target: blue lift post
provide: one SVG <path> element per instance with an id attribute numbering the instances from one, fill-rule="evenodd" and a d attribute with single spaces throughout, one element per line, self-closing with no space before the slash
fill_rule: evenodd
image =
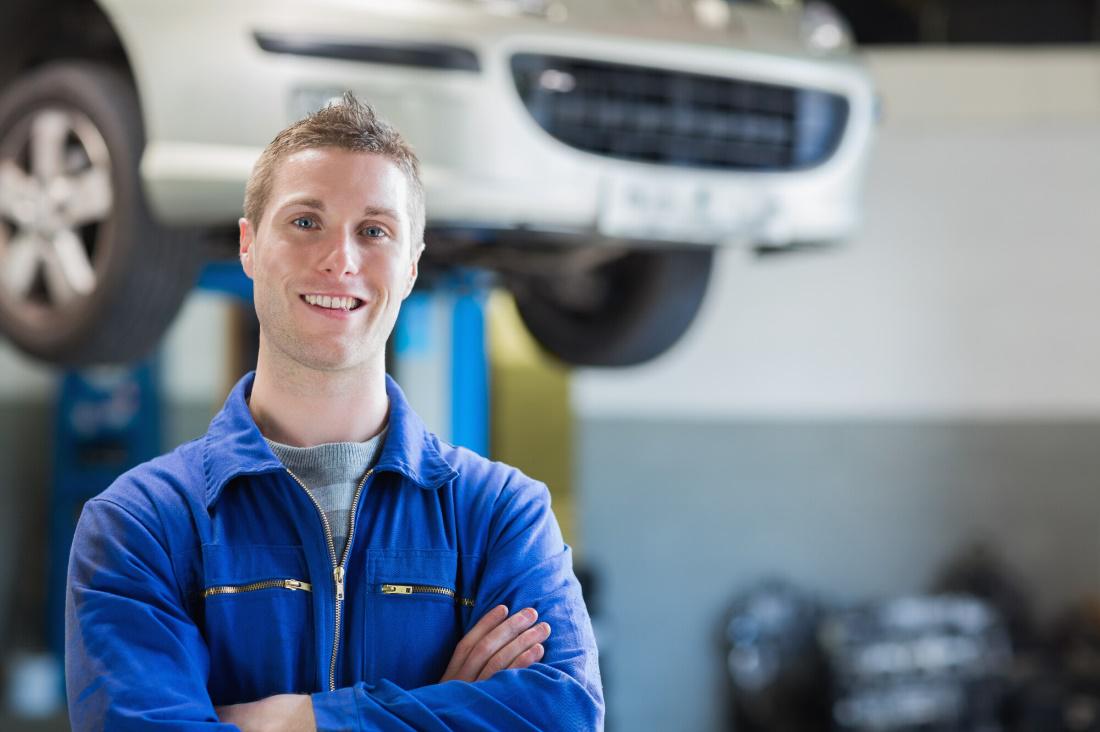
<path id="1" fill-rule="evenodd" d="M 489 388 L 489 368 L 484 315 L 487 295 L 484 289 L 468 287 L 457 293 L 453 302 L 451 356 L 451 438 L 454 443 L 468 448 L 488 458 L 490 445 L 489 420 L 490 397 Z"/>
<path id="2" fill-rule="evenodd" d="M 62 377 L 56 406 L 53 454 L 53 478 L 49 534 L 50 538 L 47 601 L 49 649 L 61 659 L 63 652 L 65 582 L 69 553 L 76 522 L 84 502 L 106 489 L 117 476 L 131 467 L 160 453 L 162 440 L 159 389 L 159 364 L 155 356 L 137 364 L 66 372 Z"/>
<path id="3" fill-rule="evenodd" d="M 486 456 L 490 450 L 490 392 L 488 355 L 484 314 L 490 285 L 485 274 L 474 270 L 457 270 L 446 275 L 431 287 L 414 291 L 404 303 L 393 336 L 393 361 L 390 366 L 412 402 L 432 429 L 438 432 L 442 438 Z M 442 403 L 425 403 L 434 397 Z"/>
<path id="4" fill-rule="evenodd" d="M 167 446 L 162 444 L 160 373 L 157 355 L 137 364 L 66 372 L 62 377 L 55 414 L 47 605 L 49 648 L 61 659 L 63 652 L 65 580 L 73 533 L 83 503 L 106 489 L 116 477 L 135 465 L 158 456 Z M 402 356 L 430 353 L 440 369 L 444 358 L 449 361 L 450 425 L 430 425 L 440 430 L 451 429 L 447 439 L 488 456 L 489 447 L 489 374 L 485 336 L 484 307 L 488 296 L 485 281 L 475 273 L 459 272 L 442 280 L 434 290 L 417 290 L 405 303 L 394 334 L 398 373 Z M 196 288 L 221 293 L 252 303 L 252 284 L 236 262 L 213 262 L 203 270 Z M 449 341 L 445 348 L 435 348 L 431 321 L 440 304 L 450 312 Z"/>

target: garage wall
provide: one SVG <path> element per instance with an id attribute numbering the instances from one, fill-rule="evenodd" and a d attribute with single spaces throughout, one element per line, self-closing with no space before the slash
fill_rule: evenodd
<path id="1" fill-rule="evenodd" d="M 1100 55 L 1090 51 L 886 51 L 868 57 L 883 96 L 885 113 L 868 180 L 866 225 L 846 246 L 761 259 L 739 251 L 721 256 L 702 318 L 677 349 L 655 363 L 623 372 L 578 372 L 572 398 L 579 417 L 577 487 L 585 558 L 602 577 L 609 729 L 721 729 L 727 708 L 718 631 L 734 592 L 762 576 L 783 576 L 840 603 L 921 589 L 950 555 L 983 540 L 1002 555 L 1048 616 L 1087 591 L 1100 591 L 1100 459 L 1100 259 Z"/>

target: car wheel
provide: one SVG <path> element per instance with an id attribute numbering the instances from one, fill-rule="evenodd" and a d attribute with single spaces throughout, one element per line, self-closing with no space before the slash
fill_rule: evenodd
<path id="1" fill-rule="evenodd" d="M 202 257 L 195 233 L 163 228 L 154 223 L 146 206 L 138 170 L 145 139 L 137 97 L 131 82 L 115 69 L 90 63 L 68 62 L 52 64 L 27 73 L 0 93 L 0 328 L 19 348 L 38 358 L 65 365 L 131 361 L 145 355 L 161 336 L 193 283 Z"/>
<path id="2" fill-rule="evenodd" d="M 669 349 L 690 326 L 702 303 L 712 267 L 714 250 L 710 248 L 672 250 L 635 250 L 580 275 L 562 275 L 526 281 L 513 288 L 519 312 L 529 330 L 543 348 L 567 363 L 589 366 L 628 366 L 648 361 Z"/>

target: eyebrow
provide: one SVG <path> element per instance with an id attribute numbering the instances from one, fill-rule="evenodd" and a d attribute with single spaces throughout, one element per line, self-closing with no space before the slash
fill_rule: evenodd
<path id="1" fill-rule="evenodd" d="M 364 209 L 364 215 L 373 217 L 382 216 L 387 217 L 395 221 L 400 221 L 400 218 L 397 212 L 393 209 L 386 207 L 369 206 Z"/>
<path id="2" fill-rule="evenodd" d="M 283 204 L 282 208 L 287 208 L 295 206 L 302 206 L 312 208 L 323 211 L 325 208 L 324 204 L 320 199 L 303 197 L 301 198 L 295 198 Z"/>
<path id="3" fill-rule="evenodd" d="M 284 204 L 283 208 L 298 206 L 313 208 L 320 211 L 325 211 L 325 205 L 320 199 L 304 197 L 302 198 L 294 198 Z M 384 216 L 396 221 L 400 220 L 398 213 L 392 208 L 381 206 L 367 206 L 363 212 L 365 216 Z"/>

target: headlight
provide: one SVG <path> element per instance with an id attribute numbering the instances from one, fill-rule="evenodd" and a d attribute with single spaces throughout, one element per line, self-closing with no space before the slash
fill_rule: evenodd
<path id="1" fill-rule="evenodd" d="M 801 32 L 804 43 L 811 49 L 820 53 L 833 53 L 846 51 L 851 49 L 853 42 L 852 32 L 847 22 L 839 12 L 826 2 L 812 0 L 806 3 L 802 11 Z"/>

